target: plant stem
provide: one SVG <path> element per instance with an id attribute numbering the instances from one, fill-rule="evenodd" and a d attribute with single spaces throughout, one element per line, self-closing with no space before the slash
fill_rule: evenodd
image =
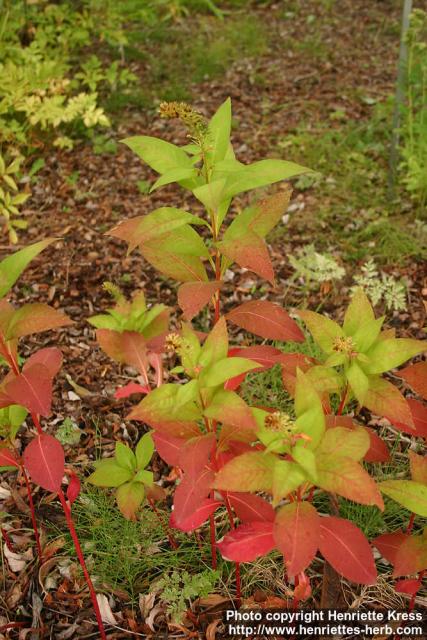
<path id="1" fill-rule="evenodd" d="M 337 415 L 342 415 L 347 399 L 348 389 L 348 384 L 346 384 L 341 399 L 340 404 L 337 411 Z"/>
<path id="2" fill-rule="evenodd" d="M 292 606 L 295 611 L 298 608 L 299 600 L 294 594 Z M 294 583 L 294 592 L 297 587 L 298 587 L 299 583 L 299 579 L 298 576 L 295 576 Z"/>
<path id="3" fill-rule="evenodd" d="M 38 555 L 40 564 L 42 561 L 42 551 L 36 517 L 34 504 L 32 496 L 31 486 L 27 475 L 24 466 L 21 467 L 26 486 L 29 504 L 31 513 L 31 519 L 35 537 L 37 550 Z"/>
<path id="4" fill-rule="evenodd" d="M 107 640 L 101 614 L 94 587 L 86 566 L 85 560 L 83 554 L 79 540 L 72 517 L 70 508 L 67 504 L 65 497 L 61 488 L 60 487 L 58 494 L 72 539 L 74 544 L 77 556 L 85 577 L 90 594 L 96 617 L 100 634 L 101 640 Z"/>
<path id="5" fill-rule="evenodd" d="M 236 602 L 238 607 L 242 606 L 241 605 L 241 586 L 240 567 L 240 563 L 235 561 L 235 571 L 236 593 Z M 235 528 L 234 518 L 231 507 L 230 503 L 226 494 L 222 494 L 224 499 L 230 523 L 231 530 L 234 530 Z"/>
<path id="6" fill-rule="evenodd" d="M 407 528 L 406 533 L 409 534 L 412 530 L 414 523 L 415 519 L 415 515 L 413 512 L 410 517 L 410 519 Z"/>
<path id="7" fill-rule="evenodd" d="M 14 550 L 12 542 L 6 530 L 2 527 L 1 528 L 1 534 L 4 540 L 6 546 L 10 552 L 14 553 Z"/>
<path id="8" fill-rule="evenodd" d="M 156 516 L 164 531 L 169 541 L 169 542 L 173 549 L 178 549 L 178 545 L 175 539 L 168 526 L 164 521 L 159 512 L 153 500 L 147 496 L 147 500 Z"/>
<path id="9" fill-rule="evenodd" d="M 216 570 L 217 566 L 216 537 L 215 519 L 213 514 L 211 514 L 209 519 L 210 531 L 211 558 L 212 568 L 214 570 Z M 214 497 L 212 491 L 211 496 L 212 500 Z"/>

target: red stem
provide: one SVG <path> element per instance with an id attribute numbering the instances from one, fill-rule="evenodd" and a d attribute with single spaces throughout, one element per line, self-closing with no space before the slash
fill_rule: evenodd
<path id="1" fill-rule="evenodd" d="M 31 486 L 27 475 L 24 467 L 22 465 L 22 471 L 24 479 L 26 485 L 28 500 L 29 504 L 31 513 L 31 519 L 35 537 L 39 561 L 41 564 L 43 554 L 41 546 L 40 539 L 36 517 L 34 504 L 32 496 Z"/>
<path id="2" fill-rule="evenodd" d="M 409 534 L 412 530 L 414 523 L 415 519 L 415 515 L 413 512 L 410 517 L 410 519 L 407 528 L 406 533 Z"/>
<path id="3" fill-rule="evenodd" d="M 241 605 L 241 586 L 240 567 L 240 563 L 235 562 L 235 571 L 236 593 L 236 603 L 239 608 Z M 228 498 L 225 494 L 222 494 L 224 499 L 230 523 L 231 530 L 235 529 L 234 516 Z"/>
<path id="4" fill-rule="evenodd" d="M 216 540 L 216 536 L 215 523 L 214 514 L 211 514 L 209 519 L 210 529 L 210 537 L 211 553 L 212 558 L 211 560 L 212 564 L 212 568 L 214 571 L 217 567 L 217 563 Z M 211 497 L 214 497 L 212 491 Z"/>
<path id="5" fill-rule="evenodd" d="M 292 606 L 295 611 L 298 607 L 299 599 L 295 596 L 294 595 Z M 299 579 L 297 575 L 296 574 L 294 581 L 294 590 L 298 587 L 299 583 Z"/>
<path id="6" fill-rule="evenodd" d="M 99 606 L 96 596 L 96 593 L 92 581 L 88 572 L 78 536 L 75 528 L 70 509 L 66 501 L 65 497 L 61 488 L 60 487 L 58 494 L 66 519 L 67 523 L 75 548 L 78 559 L 84 574 L 91 598 L 96 617 L 101 639 L 103 640 L 107 640 Z"/>
<path id="7" fill-rule="evenodd" d="M 4 540 L 6 545 L 10 552 L 14 553 L 14 550 L 12 542 L 6 530 L 2 527 L 1 528 L 1 534 Z"/>
<path id="8" fill-rule="evenodd" d="M 168 526 L 164 521 L 159 512 L 153 500 L 147 496 L 147 501 L 148 501 L 164 531 L 173 549 L 178 549 L 178 545 L 175 539 Z"/>
<path id="9" fill-rule="evenodd" d="M 337 415 L 342 415 L 342 413 L 346 403 L 348 390 L 348 384 L 347 384 L 344 389 L 343 394 L 341 398 L 340 404 L 337 411 Z"/>
<path id="10" fill-rule="evenodd" d="M 215 261 L 215 280 L 218 281 L 221 279 L 221 270 L 220 255 L 217 250 Z M 218 290 L 215 299 L 215 305 L 214 324 L 216 324 L 220 317 L 220 294 Z"/>

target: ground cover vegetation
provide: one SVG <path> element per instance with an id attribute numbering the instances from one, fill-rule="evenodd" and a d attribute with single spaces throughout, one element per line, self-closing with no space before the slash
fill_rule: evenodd
<path id="1" fill-rule="evenodd" d="M 426 13 L 415 6 L 407 36 L 408 56 L 404 103 L 401 107 L 397 172 L 389 170 L 394 82 L 399 42 L 399 2 L 381 2 L 337 9 L 337 3 L 174 0 L 149 3 L 84 1 L 80 3 L 27 2 L 2 4 L 0 114 L 1 137 L 0 202 L 5 234 L 4 258 L 0 265 L 0 352 L 3 373 L 0 396 L 3 600 L 0 633 L 9 638 L 32 627 L 40 638 L 48 630 L 60 639 L 96 633 L 103 638 L 174 631 L 181 638 L 195 632 L 222 638 L 222 610 L 231 606 L 322 607 L 348 604 L 406 607 L 425 605 L 427 509 L 426 440 L 425 285 L 422 262 L 426 247 Z M 356 12 L 363 20 L 362 41 L 350 28 Z M 347 56 L 349 28 L 358 69 Z M 366 33 L 373 40 L 369 58 L 364 49 Z"/>

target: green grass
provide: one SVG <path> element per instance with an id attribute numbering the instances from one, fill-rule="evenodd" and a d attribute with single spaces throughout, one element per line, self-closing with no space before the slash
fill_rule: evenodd
<path id="1" fill-rule="evenodd" d="M 267 52 L 268 44 L 268 32 L 262 23 L 254 17 L 230 11 L 222 21 L 211 15 L 200 15 L 176 23 L 160 22 L 145 28 L 131 29 L 128 34 L 129 44 L 126 48 L 126 57 L 128 61 L 139 60 L 146 64 L 142 86 L 123 92 L 118 91 L 108 99 L 107 106 L 110 111 L 118 111 L 126 105 L 146 108 L 155 104 L 156 100 L 172 100 L 191 101 L 191 88 L 193 83 L 198 83 L 221 76 L 236 60 L 258 58 Z"/>
<path id="2" fill-rule="evenodd" d="M 85 492 L 73 505 L 73 513 L 77 532 L 81 541 L 86 557 L 90 558 L 91 572 L 96 578 L 97 588 L 112 589 L 120 589 L 128 594 L 129 602 L 135 603 L 140 593 L 148 593 L 151 584 L 169 571 L 176 569 L 196 573 L 201 572 L 209 566 L 210 552 L 208 543 L 203 541 L 201 553 L 195 537 L 174 530 L 174 534 L 180 546 L 177 550 L 171 549 L 164 532 L 152 510 L 148 507 L 144 507 L 139 521 L 133 522 L 125 519 L 118 510 L 113 499 L 108 492 L 88 487 Z M 75 555 L 71 539 L 67 534 L 67 545 L 66 549 L 71 557 Z M 162 517 L 166 523 L 170 514 L 162 510 Z"/>
<path id="3" fill-rule="evenodd" d="M 273 367 L 263 372 L 248 374 L 241 387 L 242 397 L 249 405 L 267 406 L 288 413 L 293 413 L 293 400 L 285 390 L 283 384 L 280 364 Z M 316 358 L 321 357 L 321 351 L 308 334 L 306 341 L 302 343 L 291 342 L 283 343 L 275 343 L 274 346 L 285 353 L 301 353 Z"/>
<path id="4" fill-rule="evenodd" d="M 286 154 L 294 160 L 317 171 L 321 176 L 310 182 L 296 183 L 296 187 L 304 191 L 311 190 L 316 193 L 319 202 L 312 232 L 317 234 L 316 246 L 320 251 L 325 250 L 334 242 L 340 246 L 347 261 L 358 261 L 372 257 L 380 264 L 404 263 L 410 258 L 420 258 L 427 249 L 427 236 L 416 227 L 414 213 L 409 206 L 407 194 L 398 188 L 397 199 L 391 201 L 388 185 L 388 158 L 390 138 L 391 101 L 373 105 L 371 119 L 355 121 L 347 118 L 344 110 L 329 113 L 331 125 L 323 124 L 316 127 L 309 122 L 301 124 L 292 134 L 278 143 L 279 148 L 286 150 Z M 371 99 L 358 91 L 357 97 L 362 103 Z M 323 233 L 326 224 L 329 233 Z"/>

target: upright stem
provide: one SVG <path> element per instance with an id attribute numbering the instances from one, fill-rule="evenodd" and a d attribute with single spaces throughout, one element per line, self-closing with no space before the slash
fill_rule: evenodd
<path id="1" fill-rule="evenodd" d="M 340 404 L 337 411 L 337 415 L 342 415 L 347 399 L 348 389 L 348 384 L 346 384 L 341 399 Z"/>
<path id="2" fill-rule="evenodd" d="M 28 500 L 30 508 L 31 514 L 31 519 L 35 537 L 37 550 L 40 564 L 42 561 L 42 551 L 36 517 L 34 504 L 32 496 L 31 486 L 27 475 L 24 467 L 22 465 L 22 469 L 24 480 L 26 485 Z"/>
<path id="3" fill-rule="evenodd" d="M 411 532 L 414 524 L 415 519 L 415 515 L 413 512 L 410 517 L 410 518 L 406 532 L 408 534 Z"/>
<path id="4" fill-rule="evenodd" d="M 178 545 L 173 535 L 170 531 L 167 524 L 166 525 L 160 514 L 153 500 L 147 496 L 147 501 L 148 501 L 164 531 L 169 541 L 169 542 L 173 549 L 178 549 Z"/>
<path id="5" fill-rule="evenodd" d="M 240 607 L 241 603 L 241 585 L 240 566 L 240 562 L 235 562 L 235 569 L 236 591 L 236 596 L 237 606 Z M 231 530 L 235 529 L 234 517 L 232 512 L 230 503 L 227 496 L 223 494 L 223 496 L 227 511 L 230 523 Z"/>
<path id="6" fill-rule="evenodd" d="M 212 568 L 214 571 L 217 567 L 217 561 L 216 540 L 216 536 L 215 523 L 214 514 L 211 514 L 209 519 L 210 531 L 210 539 L 211 551 L 212 558 L 211 560 L 212 564 Z M 213 498 L 213 495 L 210 496 Z"/>
<path id="7" fill-rule="evenodd" d="M 85 577 L 90 593 L 97 621 L 101 639 L 103 640 L 107 640 L 99 606 L 93 584 L 87 569 L 85 561 L 78 537 L 73 520 L 71 515 L 71 511 L 67 503 L 61 488 L 58 493 L 58 494 L 66 519 L 67 523 L 75 548 L 77 556 Z"/>

